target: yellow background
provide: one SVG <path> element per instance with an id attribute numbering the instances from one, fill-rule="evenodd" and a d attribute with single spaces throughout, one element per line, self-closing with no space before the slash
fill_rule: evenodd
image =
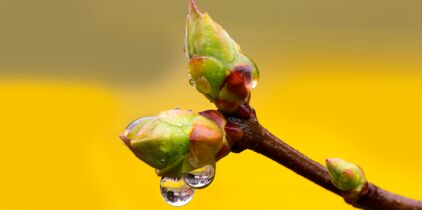
<path id="1" fill-rule="evenodd" d="M 173 209 L 162 200 L 159 191 L 159 179 L 151 168 L 136 159 L 117 137 L 125 128 L 128 123 L 140 116 L 151 115 L 170 108 L 180 107 L 197 111 L 214 108 L 206 99 L 189 86 L 185 59 L 182 52 L 183 32 L 187 3 L 182 0 L 143 1 L 121 0 L 87 0 L 59 1 L 1 0 L 0 8 L 0 210 L 59 209 L 137 210 L 142 209 Z M 269 0 L 247 2 L 239 0 L 202 0 L 197 3 L 210 13 L 239 43 L 247 54 L 254 58 L 261 70 L 261 80 L 254 91 L 251 104 L 256 108 L 261 123 L 278 136 L 313 159 L 322 163 L 326 157 L 340 157 L 361 165 L 370 181 L 386 189 L 415 198 L 422 199 L 422 128 L 422 17 L 420 1 L 366 1 L 303 0 L 288 2 Z M 208 188 L 196 192 L 193 200 L 184 209 L 353 209 L 336 196 L 266 158 L 252 152 L 247 151 L 240 154 L 232 154 L 218 162 L 216 179 Z"/>

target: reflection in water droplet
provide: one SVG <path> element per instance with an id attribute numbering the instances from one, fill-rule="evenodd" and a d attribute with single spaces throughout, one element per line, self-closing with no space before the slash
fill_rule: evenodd
<path id="1" fill-rule="evenodd" d="M 203 188 L 209 185 L 213 180 L 215 176 L 215 166 L 213 165 L 207 165 L 203 167 L 196 169 L 183 175 L 183 178 L 186 183 L 190 186 L 194 188 Z"/>
<path id="2" fill-rule="evenodd" d="M 255 88 L 257 86 L 258 80 L 252 80 L 252 85 L 251 83 L 252 88 Z"/>
<path id="3" fill-rule="evenodd" d="M 192 200 L 194 193 L 194 189 L 193 189 L 189 186 L 180 178 L 162 177 L 160 184 L 160 188 L 161 194 L 164 199 L 169 205 L 178 207 L 181 206 L 185 205 L 190 201 Z"/>

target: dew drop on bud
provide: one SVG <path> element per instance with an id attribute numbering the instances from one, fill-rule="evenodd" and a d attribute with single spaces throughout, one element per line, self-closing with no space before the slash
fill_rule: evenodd
<path id="1" fill-rule="evenodd" d="M 183 178 L 187 185 L 188 185 L 194 188 L 203 188 L 209 185 L 213 180 L 215 176 L 215 166 L 213 165 L 206 165 L 206 166 L 196 169 L 187 173 L 183 175 Z"/>
<path id="2" fill-rule="evenodd" d="M 194 189 L 193 189 L 189 186 L 180 178 L 162 177 L 161 181 L 160 182 L 160 188 L 161 194 L 163 198 L 169 205 L 177 207 L 185 205 L 192 200 L 194 193 Z"/>
<path id="3" fill-rule="evenodd" d="M 143 117 L 136 120 L 135 120 L 128 125 L 124 133 L 125 137 L 126 136 L 134 130 L 135 128 L 136 127 L 142 123 L 145 123 L 150 120 L 154 118 L 155 117 L 146 116 L 148 117 Z"/>
<path id="4" fill-rule="evenodd" d="M 195 86 L 195 81 L 191 78 L 190 80 L 189 78 L 189 83 L 191 86 Z"/>

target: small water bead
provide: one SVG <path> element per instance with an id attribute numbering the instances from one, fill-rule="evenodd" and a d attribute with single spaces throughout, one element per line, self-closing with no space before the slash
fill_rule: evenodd
<path id="1" fill-rule="evenodd" d="M 213 165 L 206 165 L 206 166 L 194 170 L 187 173 L 183 175 L 183 178 L 187 185 L 188 185 L 194 188 L 203 188 L 209 185 L 213 180 L 215 176 L 215 166 Z"/>
<path id="2" fill-rule="evenodd" d="M 189 186 L 180 178 L 162 177 L 160 184 L 160 191 L 163 198 L 169 205 L 177 207 L 185 205 L 192 200 L 194 193 L 194 189 L 193 189 Z"/>

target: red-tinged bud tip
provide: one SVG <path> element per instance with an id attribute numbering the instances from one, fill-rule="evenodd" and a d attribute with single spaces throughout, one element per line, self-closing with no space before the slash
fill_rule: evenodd
<path id="1" fill-rule="evenodd" d="M 119 135 L 119 136 L 122 141 L 126 146 L 130 147 L 130 139 L 129 139 L 124 135 Z"/>
<path id="2" fill-rule="evenodd" d="M 202 14 L 198 8 L 196 4 L 195 0 L 189 0 L 189 14 L 195 14 L 193 15 L 201 16 Z"/>

